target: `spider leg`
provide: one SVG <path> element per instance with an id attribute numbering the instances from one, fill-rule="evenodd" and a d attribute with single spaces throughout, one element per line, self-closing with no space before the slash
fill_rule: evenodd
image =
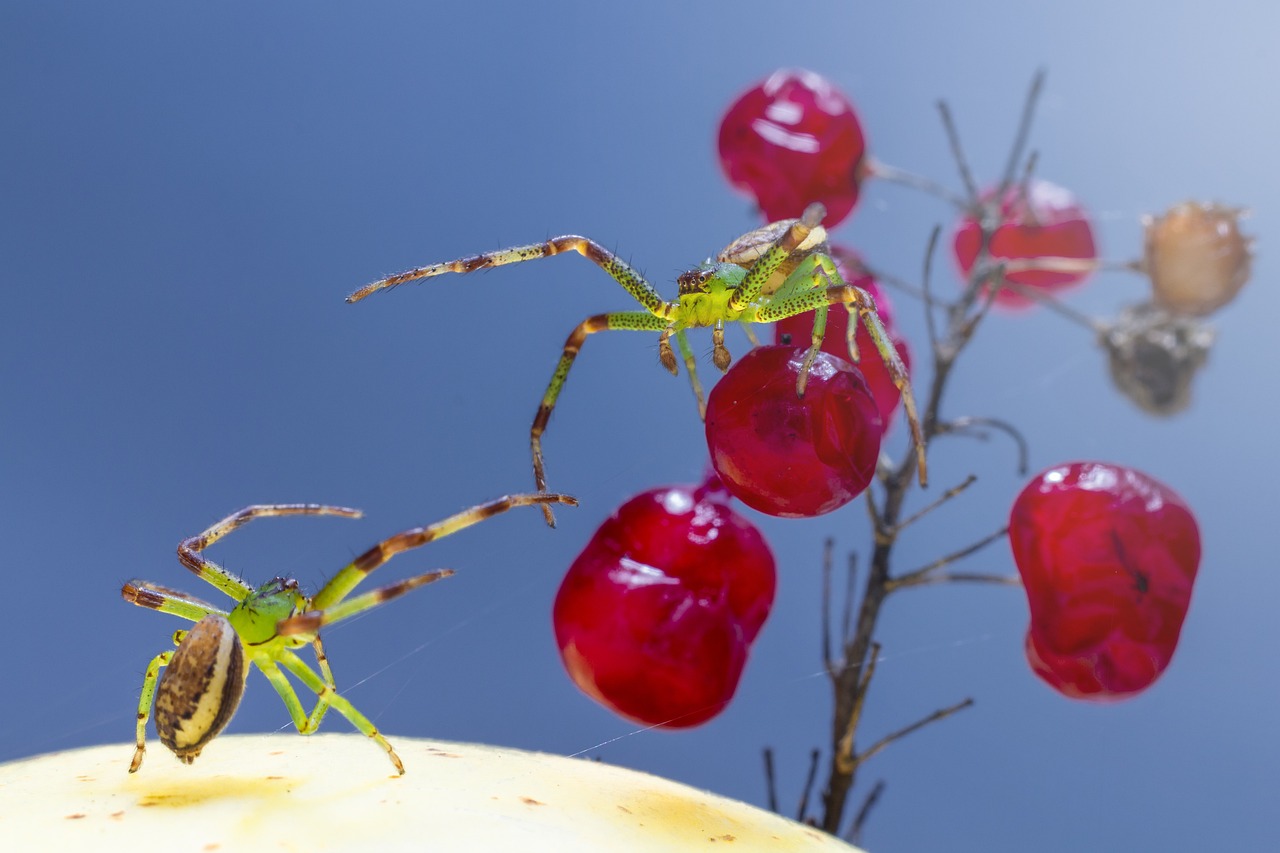
<path id="1" fill-rule="evenodd" d="M 395 535 L 373 546 L 333 576 L 309 602 L 310 609 L 319 611 L 328 610 L 343 600 L 364 577 L 399 553 L 419 547 L 516 507 L 557 503 L 575 506 L 578 500 L 570 496 L 551 493 L 506 496 L 462 511 L 429 526 L 413 528 Z"/>
<path id="2" fill-rule="evenodd" d="M 277 633 L 281 636 L 315 634 L 322 628 L 399 597 L 419 587 L 454 575 L 454 570 L 444 569 L 426 573 L 391 584 L 348 599 L 324 609 L 311 609 L 280 621 L 277 625 Z M 322 671 L 326 671 L 326 681 L 332 684 L 332 673 L 328 671 L 327 658 L 321 658 Z M 320 640 L 316 637 L 313 644 Z"/>
<path id="3" fill-rule="evenodd" d="M 806 208 L 801 218 L 795 221 L 755 262 L 729 298 L 728 307 L 731 312 L 740 312 L 759 298 L 764 286 L 778 269 L 809 236 L 812 231 L 820 227 L 825 210 L 822 204 L 815 203 Z"/>
<path id="4" fill-rule="evenodd" d="M 670 319 L 678 307 L 678 303 L 667 303 L 655 289 L 636 271 L 616 255 L 590 239 L 575 235 L 565 235 L 535 244 L 505 249 L 414 269 L 366 285 L 347 297 L 347 303 L 355 303 L 378 291 L 412 281 L 448 273 L 463 273 L 552 256 L 568 251 L 575 251 L 600 267 L 624 288 L 651 314 Z"/>
<path id="5" fill-rule="evenodd" d="M 295 690 L 280 670 L 281 665 L 317 694 L 317 704 L 331 707 L 339 712 L 361 732 L 372 739 L 385 750 L 400 776 L 404 774 L 403 764 L 390 744 L 379 732 L 372 722 L 319 676 L 302 660 L 291 652 L 285 650 L 279 659 L 279 666 L 271 659 L 266 659 L 255 661 L 284 701 L 299 732 L 303 734 L 312 734 L 315 730 L 309 721 L 313 718 L 322 718 L 324 714 L 317 709 L 309 718 L 304 712 Z"/>
<path id="6" fill-rule="evenodd" d="M 588 335 L 607 330 L 666 331 L 669 326 L 667 321 L 652 313 L 631 311 L 595 315 L 586 319 L 571 332 L 564 345 L 563 352 L 536 412 L 530 432 L 530 440 L 536 488 L 541 494 L 547 491 L 541 439 L 573 363 Z M 543 510 L 548 526 L 555 527 L 554 515 L 549 504 L 543 504 Z M 674 369 L 674 357 L 671 357 L 671 368 Z"/>
<path id="7" fill-rule="evenodd" d="M 194 622 L 198 621 L 211 613 L 226 615 L 226 611 L 220 609 L 194 596 L 146 580 L 134 579 L 125 583 L 120 591 L 123 599 L 133 604 L 184 618 Z"/>
<path id="8" fill-rule="evenodd" d="M 178 547 L 178 556 L 183 565 L 204 580 L 238 601 L 245 600 L 253 590 L 247 583 L 230 571 L 200 556 L 199 552 L 210 546 L 227 534 L 256 518 L 295 515 L 326 515 L 350 518 L 360 518 L 360 510 L 315 504 L 270 504 L 248 506 L 228 516 L 210 527 L 201 534 L 183 540 Z"/>
<path id="9" fill-rule="evenodd" d="M 753 348 L 758 347 L 761 345 L 760 341 L 748 321 L 742 320 L 740 324 L 743 332 L 747 338 L 750 344 Z"/>
<path id="10" fill-rule="evenodd" d="M 696 399 L 701 420 L 705 421 L 706 411 L 706 404 L 703 389 L 697 375 L 696 360 L 693 352 L 689 344 L 684 329 L 674 333 L 684 362 L 691 387 Z"/>
<path id="11" fill-rule="evenodd" d="M 136 747 L 128 771 L 133 774 L 141 767 L 145 754 L 145 730 L 150 714 L 160 668 L 168 665 L 174 654 L 173 649 L 156 655 L 148 665 L 145 675 L 136 718 Z"/>
<path id="12" fill-rule="evenodd" d="M 336 683 L 321 638 L 318 634 L 312 639 L 311 643 L 321 675 L 325 683 L 336 690 Z M 318 729 L 327 711 L 329 706 L 318 703 L 308 718 L 308 724 L 313 731 Z"/>

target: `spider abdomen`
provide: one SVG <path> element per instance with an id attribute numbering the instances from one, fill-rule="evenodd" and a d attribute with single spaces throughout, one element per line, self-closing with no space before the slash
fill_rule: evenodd
<path id="1" fill-rule="evenodd" d="M 160 739 L 183 763 L 191 764 L 202 750 L 230 721 L 243 694 L 247 671 L 243 647 L 238 635 L 225 616 L 211 613 L 194 625 L 177 648 L 159 680 L 155 702 L 155 726 Z"/>

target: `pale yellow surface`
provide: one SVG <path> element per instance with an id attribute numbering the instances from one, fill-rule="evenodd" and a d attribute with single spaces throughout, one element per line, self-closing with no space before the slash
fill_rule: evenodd
<path id="1" fill-rule="evenodd" d="M 129 743 L 76 750 L 0 765 L 0 850 L 217 851 L 260 850 L 317 851 L 355 850 L 498 851 L 724 851 L 855 851 L 822 832 L 747 805 L 660 778 L 596 762 L 480 745 L 391 738 L 406 767 L 406 776 L 396 777 L 384 754 L 361 735 L 280 735 L 219 737 L 191 767 L 182 765 L 158 743 L 151 740 L 144 765 L 136 775 L 126 773 L 133 748 Z"/>

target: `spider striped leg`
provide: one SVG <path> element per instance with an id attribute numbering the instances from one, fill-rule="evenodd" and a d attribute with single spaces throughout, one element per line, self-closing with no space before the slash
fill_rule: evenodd
<path id="1" fill-rule="evenodd" d="M 135 774 L 142 764 L 146 753 L 145 736 L 146 725 L 149 719 L 160 668 L 168 665 L 174 654 L 174 649 L 157 654 L 149 664 L 145 673 L 136 719 L 136 747 L 128 771 Z M 175 645 L 180 641 L 185 632 L 180 631 L 175 634 Z"/>
<path id="2" fill-rule="evenodd" d="M 224 536 L 256 518 L 295 515 L 324 515 L 351 518 L 362 517 L 359 510 L 342 507 L 313 504 L 270 504 L 266 505 L 251 505 L 233 513 L 210 527 L 201 534 L 184 540 L 178 545 L 178 556 L 183 565 L 203 579 L 238 601 L 243 600 L 252 592 L 252 588 L 243 580 L 228 570 L 200 556 L 199 552 L 207 548 Z"/>
<path id="3" fill-rule="evenodd" d="M 315 634 L 311 641 L 324 684 L 336 692 L 336 683 L 318 632 L 321 628 L 391 600 L 419 587 L 454 574 L 453 570 L 438 570 L 389 585 L 349 599 L 325 611 L 308 611 L 281 621 L 277 626 L 277 634 L 281 636 L 304 634 Z M 319 701 L 307 718 L 307 731 L 317 731 L 331 704 Z"/>
<path id="4" fill-rule="evenodd" d="M 277 625 L 277 633 L 281 636 L 315 634 L 322 628 L 397 598 L 419 587 L 454 575 L 454 570 L 443 569 L 426 573 L 391 584 L 348 599 L 324 609 L 311 609 L 280 621 Z M 326 681 L 332 684 L 330 672 Z"/>
<path id="5" fill-rule="evenodd" d="M 460 512 L 432 525 L 410 529 L 395 535 L 373 546 L 333 576 L 309 602 L 311 610 L 320 611 L 328 610 L 340 602 L 371 572 L 385 563 L 397 554 L 419 547 L 517 507 L 557 503 L 576 506 L 578 501 L 571 496 L 553 493 L 507 495 Z"/>
<path id="6" fill-rule="evenodd" d="M 536 487 L 539 493 L 547 491 L 541 439 L 573 363 L 588 335 L 607 330 L 658 331 L 667 332 L 669 323 L 656 314 L 637 311 L 596 314 L 586 319 L 571 332 L 565 343 L 562 354 L 537 410 L 530 432 L 530 441 Z M 555 527 L 554 515 L 549 505 L 543 504 L 543 510 L 548 526 Z M 674 373 L 674 356 L 669 367 Z M 660 342 L 660 358 L 662 353 Z"/>
<path id="7" fill-rule="evenodd" d="M 797 220 L 753 263 L 748 272 L 730 297 L 728 303 L 729 310 L 735 312 L 742 311 L 758 299 L 765 285 L 774 274 L 809 236 L 812 231 L 820 226 L 825 213 L 823 205 L 815 203 L 806 208 L 801 218 Z"/>
<path id="8" fill-rule="evenodd" d="M 131 603 L 150 609 L 179 616 L 194 622 L 198 621 L 211 613 L 226 615 L 226 611 L 220 609 L 192 595 L 151 582 L 139 579 L 134 579 L 125 583 L 120 591 L 123 599 Z"/>
<path id="9" fill-rule="evenodd" d="M 313 718 L 323 718 L 323 712 L 314 711 L 310 717 L 304 713 L 295 690 L 280 670 L 280 666 L 300 679 L 305 685 L 316 693 L 318 705 L 328 706 L 339 712 L 361 732 L 372 739 L 385 750 L 400 776 L 405 773 L 403 764 L 390 744 L 379 732 L 372 722 L 355 708 L 349 700 L 339 694 L 333 686 L 328 684 L 303 661 L 292 652 L 284 651 L 279 659 L 279 666 L 270 658 L 255 661 L 284 701 L 299 732 L 303 734 L 312 734 L 315 730 L 309 721 Z"/>
<path id="10" fill-rule="evenodd" d="M 856 307 L 861 321 L 871 337 L 895 385 L 899 390 L 917 454 L 919 482 L 924 487 L 927 483 L 927 474 L 924 439 L 907 371 L 876 312 L 874 300 L 866 291 L 853 285 L 837 284 L 805 291 L 771 301 L 757 310 L 753 318 L 754 322 L 772 322 L 809 311 L 814 311 L 823 306 L 842 304 Z M 826 279 L 826 275 L 819 276 L 815 273 L 815 282 Z"/>
<path id="11" fill-rule="evenodd" d="M 567 251 L 575 251 L 600 267 L 624 288 L 649 312 L 658 316 L 671 317 L 678 305 L 666 303 L 658 292 L 636 271 L 616 255 L 590 239 L 575 235 L 565 235 L 535 244 L 505 249 L 414 269 L 376 281 L 357 290 L 346 298 L 347 303 L 355 303 L 378 291 L 413 281 L 448 273 L 469 273 L 478 270 L 554 256 Z"/>

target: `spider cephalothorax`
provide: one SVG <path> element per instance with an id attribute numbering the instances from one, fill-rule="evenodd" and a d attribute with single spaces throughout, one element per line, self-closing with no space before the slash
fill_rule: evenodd
<path id="1" fill-rule="evenodd" d="M 659 332 L 659 361 L 675 375 L 679 364 L 669 339 L 674 337 L 702 413 L 705 417 L 704 397 L 696 373 L 695 358 L 684 333 L 690 328 L 711 327 L 714 365 L 724 372 L 733 359 L 723 341 L 726 322 L 768 323 L 811 311 L 815 314 L 811 343 L 797 383 L 797 394 L 803 396 L 808 372 L 822 345 L 829 305 L 842 305 L 864 323 L 899 390 L 915 446 L 921 483 L 926 479 L 924 444 L 906 370 L 877 315 L 873 298 L 865 291 L 844 281 L 828 251 L 822 204 L 812 204 L 800 218 L 774 222 L 734 239 L 712 262 L 678 276 L 678 299 L 667 302 L 639 273 L 613 253 L 588 238 L 569 234 L 536 244 L 506 249 L 415 269 L 371 283 L 346 297 L 354 304 L 377 291 L 450 272 L 463 273 L 575 251 L 600 266 L 643 306 L 643 310 L 597 314 L 586 319 L 571 332 L 535 415 L 530 435 L 535 481 L 539 492 L 547 490 L 541 438 L 565 381 L 586 336 L 608 329 Z M 850 323 L 847 337 L 851 358 L 859 359 L 854 340 L 856 323 Z M 555 523 L 550 506 L 542 506 L 549 525 Z"/>

